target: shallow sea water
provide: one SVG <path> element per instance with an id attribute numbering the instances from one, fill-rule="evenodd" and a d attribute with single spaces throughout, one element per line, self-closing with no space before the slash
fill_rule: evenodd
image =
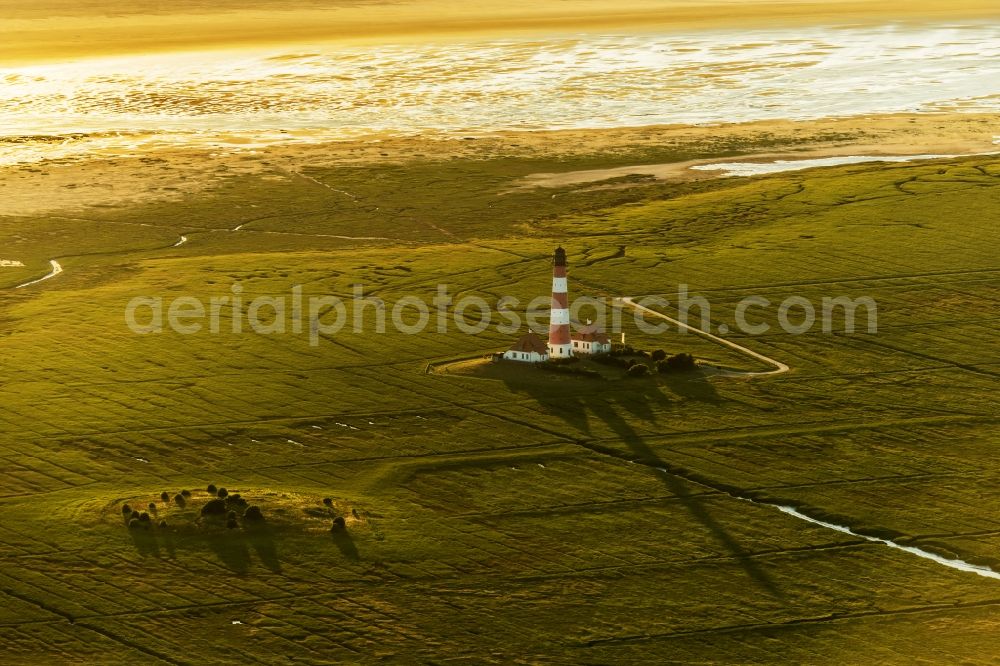
<path id="1" fill-rule="evenodd" d="M 360 48 L 325 47 L 158 55 L 76 61 L 71 64 L 0 68 L 0 165 L 108 151 L 118 153 L 165 145 L 210 145 L 229 150 L 287 142 L 343 138 L 383 131 L 406 133 L 635 126 L 674 123 L 697 124 L 784 118 L 810 118 L 898 112 L 1000 111 L 1000 26 L 979 23 L 947 26 L 812 27 L 791 30 L 731 31 L 627 35 L 582 35 L 544 40 L 533 39 Z"/>

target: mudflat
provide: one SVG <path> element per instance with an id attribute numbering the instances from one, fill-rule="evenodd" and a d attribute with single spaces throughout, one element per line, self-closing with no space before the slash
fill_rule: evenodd
<path id="1" fill-rule="evenodd" d="M 0 3 L 0 15 L 5 18 L 4 40 L 0 45 L 0 63 L 64 60 L 77 57 L 216 48 L 229 48 L 332 41 L 356 43 L 377 43 L 477 38 L 608 30 L 708 30 L 716 28 L 897 21 L 935 19 L 950 20 L 996 17 L 1000 11 L 990 0 L 960 0 L 943 4 L 934 0 L 915 0 L 902 7 L 863 0 L 835 2 L 732 0 L 626 0 L 622 2 L 587 0 L 573 2 L 513 0 L 469 3 L 456 0 L 419 0 L 412 2 L 355 2 L 347 0 L 329 0 L 255 3 L 251 9 L 245 3 L 188 1 L 165 4 L 114 1 L 22 3 L 8 0 Z"/>

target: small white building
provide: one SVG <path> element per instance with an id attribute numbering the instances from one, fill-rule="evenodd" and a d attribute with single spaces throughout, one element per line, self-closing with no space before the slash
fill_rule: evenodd
<path id="1" fill-rule="evenodd" d="M 579 354 L 597 354 L 610 352 L 612 347 L 609 336 L 596 325 L 588 323 L 588 325 L 581 327 L 572 337 L 572 350 L 574 355 Z"/>
<path id="2" fill-rule="evenodd" d="M 547 361 L 549 357 L 547 344 L 538 335 L 533 332 L 530 332 L 520 337 L 514 345 L 503 354 L 503 359 L 522 362 L 535 363 Z"/>

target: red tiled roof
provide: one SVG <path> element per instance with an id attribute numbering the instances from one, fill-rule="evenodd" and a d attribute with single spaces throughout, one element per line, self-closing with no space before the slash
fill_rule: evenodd
<path id="1" fill-rule="evenodd" d="M 520 337 L 510 348 L 510 351 L 523 352 L 535 352 L 544 355 L 548 353 L 547 345 L 535 332 L 530 332 Z"/>
<path id="2" fill-rule="evenodd" d="M 596 342 L 602 344 L 609 344 L 610 339 L 600 328 L 598 324 L 588 322 L 588 324 L 579 326 L 577 332 L 573 335 L 572 339 L 577 341 L 586 342 Z"/>
<path id="3" fill-rule="evenodd" d="M 582 331 L 573 336 L 572 339 L 576 341 L 581 341 L 596 342 L 602 344 L 609 344 L 610 340 L 607 334 L 599 331 Z"/>

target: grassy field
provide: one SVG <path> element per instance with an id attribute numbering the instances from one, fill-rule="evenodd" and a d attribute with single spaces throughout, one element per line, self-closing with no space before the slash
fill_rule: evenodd
<path id="1" fill-rule="evenodd" d="M 69 217 L 0 218 L 0 236 L 16 240 L 2 252 L 28 265 L 0 273 L 5 287 L 39 276 L 58 257 L 66 273 L 31 288 L 0 291 L 0 475 L 0 647 L 5 662 L 195 663 L 427 661 L 557 663 L 774 662 L 990 662 L 1000 650 L 1000 584 L 732 497 L 732 493 L 798 506 L 811 515 L 964 559 L 1000 567 L 1000 508 L 997 413 L 1000 161 L 992 157 L 823 169 L 758 178 L 502 192 L 525 174 L 708 156 L 690 149 L 628 151 L 608 155 L 406 162 L 232 178 L 208 194 L 141 206 L 95 208 Z M 135 335 L 124 325 L 124 305 L 134 296 L 221 296 L 239 282 L 246 302 L 258 295 L 350 295 L 355 284 L 390 304 L 409 294 L 429 301 L 440 282 L 453 294 L 528 299 L 548 291 L 552 247 L 568 248 L 572 292 L 606 296 L 674 295 L 679 282 L 712 301 L 711 325 L 732 324 L 741 298 L 871 296 L 878 304 L 878 332 L 784 334 L 772 308 L 754 311 L 769 333 L 727 336 L 791 366 L 791 372 L 767 379 L 679 377 L 591 380 L 516 371 L 489 376 L 427 371 L 427 364 L 503 350 L 513 338 L 491 329 L 477 336 L 432 330 L 420 335 L 343 331 L 312 347 L 307 334 L 233 334 L 227 320 L 219 333 Z M 209 482 L 262 504 L 269 526 L 260 532 L 193 528 Z M 759 370 L 751 360 L 688 333 L 642 334 L 626 317 L 626 336 L 640 348 L 691 352 L 706 362 Z M 124 528 L 119 505 L 145 502 L 192 488 L 189 517 L 161 506 L 169 527 L 140 533 Z M 340 536 L 314 510 L 326 496 L 352 521 Z M 754 147 L 717 146 L 720 157 Z"/>

